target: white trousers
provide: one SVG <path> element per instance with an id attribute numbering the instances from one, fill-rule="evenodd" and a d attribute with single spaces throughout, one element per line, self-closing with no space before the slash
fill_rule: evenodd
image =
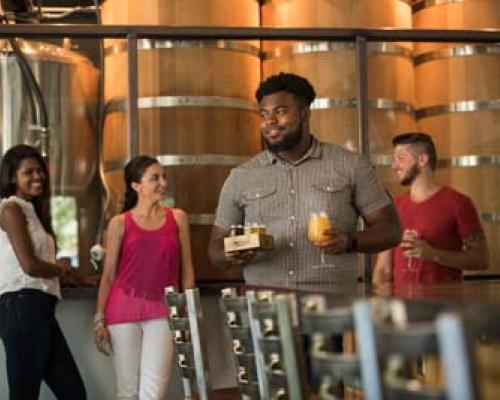
<path id="1" fill-rule="evenodd" d="M 173 355 L 173 337 L 166 318 L 162 318 L 133 323 L 126 323 L 109 325 L 111 340 L 116 381 L 116 400 L 164 400 L 170 375 Z"/>

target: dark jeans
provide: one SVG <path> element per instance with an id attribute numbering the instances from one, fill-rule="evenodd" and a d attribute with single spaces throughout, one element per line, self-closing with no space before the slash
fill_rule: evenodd
<path id="1" fill-rule="evenodd" d="M 86 400 L 85 388 L 78 369 L 57 321 L 55 317 L 55 306 L 58 299 L 53 296 L 34 289 L 23 289 L 19 291 L 6 293 L 0 296 L 0 335 L 5 348 L 10 400 L 37 400 L 39 396 L 41 381 L 45 381 L 58 400 Z"/>

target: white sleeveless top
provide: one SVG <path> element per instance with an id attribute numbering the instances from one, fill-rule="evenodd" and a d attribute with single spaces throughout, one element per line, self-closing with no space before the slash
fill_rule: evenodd
<path id="1" fill-rule="evenodd" d="M 59 280 L 57 277 L 51 278 L 38 278 L 29 276 L 23 271 L 8 237 L 5 231 L 0 228 L 0 295 L 7 292 L 13 292 L 25 288 L 37 289 L 55 296 L 61 299 L 61 294 Z M 4 205 L 9 202 L 14 202 L 20 206 L 26 218 L 28 225 L 28 231 L 36 257 L 41 260 L 48 262 L 55 262 L 55 244 L 53 238 L 46 232 L 36 214 L 33 205 L 27 201 L 15 196 L 0 200 L 0 214 Z"/>

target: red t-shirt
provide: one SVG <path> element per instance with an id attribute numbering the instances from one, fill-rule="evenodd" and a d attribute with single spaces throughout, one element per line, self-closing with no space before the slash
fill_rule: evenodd
<path id="1" fill-rule="evenodd" d="M 403 229 L 415 229 L 419 237 L 434 247 L 445 250 L 460 251 L 462 247 L 462 240 L 472 235 L 482 233 L 482 228 L 475 208 L 471 200 L 466 196 L 444 185 L 435 194 L 425 201 L 418 203 L 413 202 L 408 193 L 397 198 L 395 202 Z M 462 277 L 462 271 L 436 263 L 415 258 L 411 259 L 404 256 L 402 247 L 398 246 L 393 250 L 393 279 L 394 285 L 411 283 L 426 284 L 445 283 L 461 281 Z"/>

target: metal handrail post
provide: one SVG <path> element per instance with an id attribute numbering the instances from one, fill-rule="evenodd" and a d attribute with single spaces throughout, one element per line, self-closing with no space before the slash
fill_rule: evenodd
<path id="1" fill-rule="evenodd" d="M 128 48 L 128 82 L 129 82 L 127 95 L 127 123 L 128 147 L 129 159 L 137 156 L 139 151 L 138 146 L 138 76 L 137 53 L 137 34 L 127 34 Z"/>
<path id="2" fill-rule="evenodd" d="M 208 373 L 208 359 L 206 345 L 203 339 L 201 331 L 202 312 L 200 296 L 198 288 L 193 289 L 186 289 L 185 292 L 188 315 L 193 351 L 196 374 L 196 378 L 199 400 L 209 400 L 211 397 L 211 385 Z"/>
<path id="3" fill-rule="evenodd" d="M 356 42 L 357 68 L 358 82 L 357 99 L 359 143 L 359 151 L 368 158 L 370 157 L 369 123 L 368 116 L 369 107 L 368 94 L 368 81 L 367 72 L 368 68 L 367 63 L 367 43 L 366 38 L 357 35 Z M 371 258 L 370 254 L 363 253 L 361 257 L 361 266 L 362 282 L 371 282 L 372 277 L 371 264 Z M 364 228 L 364 223 L 361 222 L 363 230 Z"/>

